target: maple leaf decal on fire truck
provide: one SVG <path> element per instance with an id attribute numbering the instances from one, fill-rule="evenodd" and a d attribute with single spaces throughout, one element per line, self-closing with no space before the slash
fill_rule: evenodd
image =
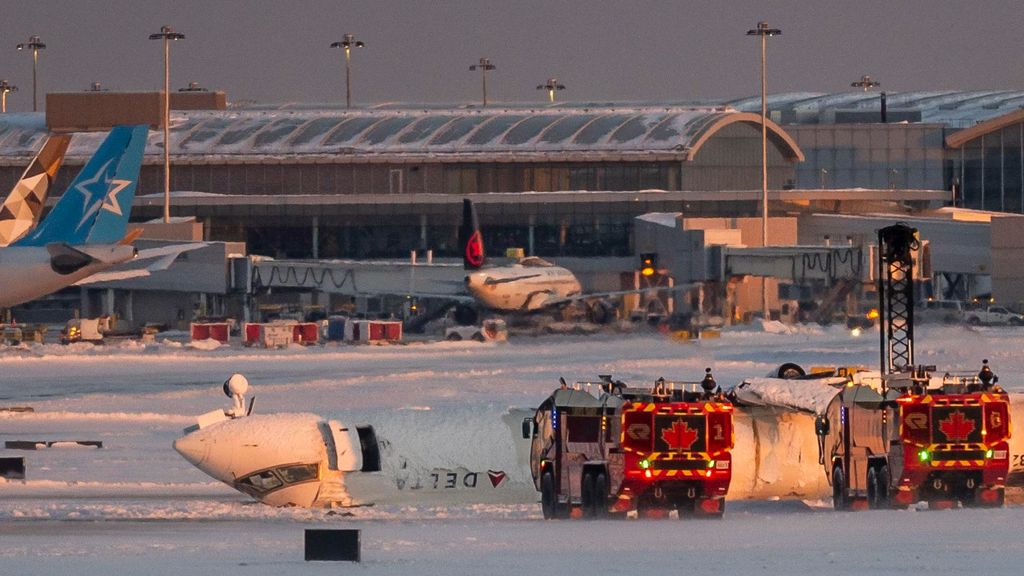
<path id="1" fill-rule="evenodd" d="M 661 434 L 661 438 L 670 449 L 677 451 L 689 451 L 697 439 L 699 431 L 690 427 L 685 420 L 680 419 L 673 422 L 670 427 L 662 429 Z"/>
<path id="2" fill-rule="evenodd" d="M 962 411 L 957 410 L 951 413 L 948 418 L 939 422 L 939 428 L 946 437 L 948 442 L 962 442 L 967 441 L 969 437 L 976 427 L 976 423 L 973 419 L 965 417 Z"/>

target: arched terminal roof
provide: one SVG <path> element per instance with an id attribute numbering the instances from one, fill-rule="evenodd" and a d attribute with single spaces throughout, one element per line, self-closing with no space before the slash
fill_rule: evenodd
<path id="1" fill-rule="evenodd" d="M 977 124 L 973 127 L 957 131 L 951 134 L 945 138 L 945 143 L 948 148 L 957 148 L 965 144 L 969 141 L 973 140 L 987 134 L 997 132 L 1008 126 L 1020 123 L 1024 123 L 1024 109 L 1020 109 L 1003 115 Z"/>
<path id="2" fill-rule="evenodd" d="M 509 107 L 480 109 L 402 109 L 380 108 L 345 111 L 326 109 L 264 109 L 216 111 L 173 111 L 170 152 L 176 156 L 236 156 L 258 158 L 269 156 L 350 156 L 372 161 L 374 156 L 436 157 L 441 161 L 508 160 L 539 155 L 550 161 L 595 159 L 643 160 L 668 159 L 693 160 L 705 142 L 725 126 L 740 122 L 760 126 L 760 116 L 727 108 L 664 106 L 562 107 Z M 40 145 L 45 130 L 41 115 L 22 114 L 0 119 L 0 156 L 30 156 Z M 771 120 L 767 124 L 770 141 L 790 160 L 803 161 L 803 154 L 793 139 Z M 91 154 L 104 133 L 77 133 L 67 154 L 72 157 Z M 158 156 L 162 151 L 162 134 L 152 131 L 146 152 Z"/>
<path id="3" fill-rule="evenodd" d="M 920 112 L 920 122 L 944 124 L 953 129 L 968 128 L 982 122 L 1019 110 L 1024 104 L 1024 90 L 997 90 L 963 91 L 936 91 L 886 92 L 887 107 L 890 111 L 911 110 Z M 793 92 L 769 95 L 767 101 L 768 110 L 780 113 L 785 124 L 819 123 L 828 112 L 843 110 L 877 110 L 880 105 L 880 92 L 849 91 L 838 93 Z M 760 108 L 760 96 L 756 96 L 722 103 L 738 110 L 756 113 Z"/>

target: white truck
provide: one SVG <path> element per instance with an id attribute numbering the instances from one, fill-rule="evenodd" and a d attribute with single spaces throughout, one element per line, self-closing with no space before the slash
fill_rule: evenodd
<path id="1" fill-rule="evenodd" d="M 1002 306 L 981 306 L 983 307 L 969 309 L 964 312 L 964 318 L 966 322 L 972 325 L 1024 325 L 1024 317 L 1020 314 L 1013 312 Z"/>

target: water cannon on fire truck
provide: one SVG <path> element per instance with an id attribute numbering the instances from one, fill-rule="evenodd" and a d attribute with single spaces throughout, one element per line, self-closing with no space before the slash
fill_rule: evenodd
<path id="1" fill-rule="evenodd" d="M 696 515 L 722 517 L 732 472 L 731 453 L 734 444 L 733 405 L 723 396 L 709 368 L 700 382 L 669 381 L 660 377 L 651 387 L 634 387 L 602 374 L 597 382 L 578 382 L 570 387 L 562 378 L 560 387 L 540 405 L 534 416 L 523 421 L 523 437 L 531 440 L 530 467 L 536 489 L 540 492 L 544 518 L 575 516 L 596 517 L 634 513 L 645 516 L 663 516 L 675 509 L 681 518 Z"/>

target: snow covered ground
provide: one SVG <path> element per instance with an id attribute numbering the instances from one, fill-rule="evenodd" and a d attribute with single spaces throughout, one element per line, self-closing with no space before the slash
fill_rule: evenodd
<path id="1" fill-rule="evenodd" d="M 595 575 L 635 570 L 800 574 L 805 573 L 1020 574 L 1024 548 L 1018 527 L 1024 524 L 1024 509 L 834 513 L 821 502 L 730 502 L 723 521 L 544 522 L 538 505 L 380 506 L 343 511 L 267 508 L 203 475 L 172 450 L 171 443 L 202 412 L 228 405 L 219 386 L 233 371 L 245 374 L 253 385 L 257 412 L 310 411 L 337 418 L 456 426 L 478 415 L 501 415 L 511 407 L 532 407 L 550 393 L 560 375 L 571 381 L 609 373 L 630 382 L 666 378 L 698 380 L 708 365 L 723 386 L 766 373 L 784 361 L 815 365 L 878 364 L 877 333 L 854 338 L 840 328 L 769 326 L 765 329 L 727 330 L 720 339 L 681 344 L 657 335 L 521 338 L 505 344 L 443 343 L 401 346 L 297 348 L 275 351 L 229 348 L 198 350 L 171 343 L 99 347 L 54 345 L 0 349 L 0 407 L 32 406 L 35 413 L 0 412 L 0 440 L 101 440 L 103 449 L 60 445 L 35 451 L 0 450 L 0 456 L 25 456 L 28 481 L 0 481 L 0 574 L 207 574 L 222 572 L 256 574 L 333 573 L 354 568 L 302 561 L 304 527 L 353 527 L 362 529 L 364 563 L 356 570 L 370 574 L 521 574 L 572 570 Z M 918 330 L 917 360 L 954 371 L 977 371 L 982 358 L 988 358 L 1006 388 L 1024 390 L 1024 330 L 925 326 Z M 468 450 L 486 451 L 492 444 L 482 439 Z"/>

